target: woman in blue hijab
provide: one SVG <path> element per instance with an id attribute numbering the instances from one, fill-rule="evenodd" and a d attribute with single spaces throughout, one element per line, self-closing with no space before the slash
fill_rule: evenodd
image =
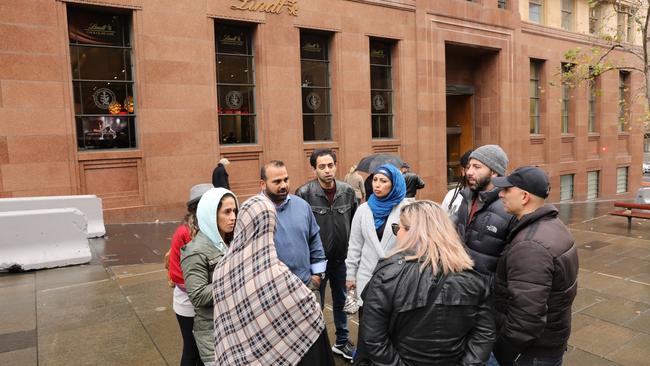
<path id="1" fill-rule="evenodd" d="M 213 319 L 212 274 L 217 263 L 221 260 L 228 250 L 228 246 L 232 239 L 238 208 L 238 203 L 235 195 L 230 191 L 224 188 L 213 188 L 203 194 L 199 202 L 196 215 L 199 230 L 192 232 L 193 239 L 181 251 L 181 265 L 187 293 L 195 310 L 193 332 L 202 362 L 207 366 L 215 364 L 213 337 L 214 328 Z"/>
<path id="2" fill-rule="evenodd" d="M 396 243 L 396 236 L 391 230 L 391 224 L 398 223 L 401 207 L 405 204 L 406 186 L 404 178 L 399 169 L 389 163 L 378 167 L 373 172 L 372 193 L 368 192 L 368 201 L 359 206 L 353 219 L 346 262 L 347 271 L 346 280 L 346 287 L 350 290 L 356 290 L 357 302 L 362 305 L 360 297 L 361 293 L 372 276 L 373 271 L 379 259 L 384 258 L 392 250 Z M 358 314 L 362 316 L 362 307 Z"/>

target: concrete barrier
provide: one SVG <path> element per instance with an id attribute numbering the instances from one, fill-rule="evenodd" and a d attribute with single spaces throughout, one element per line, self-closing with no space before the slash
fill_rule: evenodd
<path id="1" fill-rule="evenodd" d="M 85 214 L 87 222 L 87 237 L 90 238 L 104 236 L 106 234 L 104 223 L 101 199 L 94 195 L 73 195 L 69 196 L 48 196 L 30 197 L 8 198 L 0 199 L 0 212 L 16 211 L 23 210 L 36 210 L 62 208 L 76 208 Z"/>
<path id="2" fill-rule="evenodd" d="M 76 208 L 64 208 L 62 209 L 31 210 L 0 212 L 0 231 L 2 235 L 0 241 L 0 270 L 15 269 L 27 270 L 57 267 L 76 264 L 88 263 L 91 258 L 91 254 L 86 233 L 86 222 L 85 215 Z"/>

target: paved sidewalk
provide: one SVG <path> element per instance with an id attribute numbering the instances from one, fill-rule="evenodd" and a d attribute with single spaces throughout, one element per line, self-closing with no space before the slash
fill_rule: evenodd
<path id="1" fill-rule="evenodd" d="M 0 365 L 179 365 L 181 338 L 171 304 L 171 292 L 167 285 L 161 257 L 167 249 L 176 224 L 133 224 L 129 225 L 108 225 L 106 239 L 92 239 L 93 261 L 87 265 L 15 274 L 0 274 Z M 610 201 L 597 204 L 558 205 L 564 221 L 569 224 L 578 245 L 581 265 L 578 296 L 574 304 L 573 331 L 564 365 L 650 365 L 650 221 L 634 220 L 631 232 L 627 234 L 626 219 L 605 215 L 613 206 Z M 334 336 L 331 306 L 327 304 L 325 312 L 331 340 Z M 355 316 L 350 323 L 351 335 L 356 339 L 358 324 Z M 337 357 L 339 365 L 349 364 Z"/>

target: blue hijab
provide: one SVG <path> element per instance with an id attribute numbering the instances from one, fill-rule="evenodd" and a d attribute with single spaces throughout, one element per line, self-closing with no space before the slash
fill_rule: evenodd
<path id="1" fill-rule="evenodd" d="M 405 180 L 401 172 L 396 167 L 391 164 L 385 164 L 376 168 L 373 172 L 373 174 L 380 174 L 384 175 L 390 179 L 392 183 L 392 188 L 389 194 L 382 198 L 377 198 L 374 193 L 369 196 L 368 205 L 373 213 L 375 228 L 376 229 L 380 228 L 386 221 L 392 209 L 404 199 L 406 194 L 406 187 Z"/>
<path id="2" fill-rule="evenodd" d="M 225 253 L 229 250 L 219 232 L 217 225 L 217 209 L 219 204 L 225 195 L 229 194 L 233 196 L 235 200 L 236 207 L 238 207 L 238 202 L 236 196 L 230 191 L 224 188 L 212 188 L 203 194 L 198 204 L 196 217 L 200 231 L 208 237 L 215 247 Z"/>

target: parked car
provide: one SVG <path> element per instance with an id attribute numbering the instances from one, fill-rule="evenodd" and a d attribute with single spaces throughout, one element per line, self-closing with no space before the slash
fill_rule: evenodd
<path id="1" fill-rule="evenodd" d="M 644 162 L 643 165 L 643 171 L 644 175 L 646 173 L 650 173 L 650 162 Z"/>

